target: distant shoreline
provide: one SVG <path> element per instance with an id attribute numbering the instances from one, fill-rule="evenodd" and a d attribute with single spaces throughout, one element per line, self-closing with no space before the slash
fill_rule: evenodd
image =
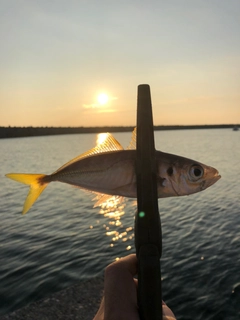
<path id="1" fill-rule="evenodd" d="M 0 138 L 11 138 L 41 136 L 56 135 L 75 134 L 90 133 L 113 132 L 131 132 L 134 128 L 134 126 L 113 126 L 91 127 L 30 127 L 14 127 L 8 126 L 10 127 L 0 127 Z M 154 126 L 154 131 L 163 130 L 173 130 L 196 129 L 219 129 L 226 128 L 232 129 L 237 126 L 240 127 L 240 124 L 221 124 L 219 125 L 166 125 Z"/>

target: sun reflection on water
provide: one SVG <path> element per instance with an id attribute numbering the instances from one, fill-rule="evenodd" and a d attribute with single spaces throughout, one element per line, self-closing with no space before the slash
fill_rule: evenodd
<path id="1" fill-rule="evenodd" d="M 125 213 L 125 209 L 126 203 L 121 197 L 114 196 L 104 201 L 105 202 L 100 205 L 100 209 L 99 213 L 108 219 L 109 221 L 103 225 L 105 230 L 105 234 L 109 239 L 110 244 L 109 245 L 111 248 L 120 242 L 125 243 L 126 241 L 126 245 L 125 250 L 129 251 L 133 246 L 127 243 L 129 240 L 132 243 L 134 236 L 134 231 L 132 226 L 125 227 L 122 223 L 121 219 Z"/>

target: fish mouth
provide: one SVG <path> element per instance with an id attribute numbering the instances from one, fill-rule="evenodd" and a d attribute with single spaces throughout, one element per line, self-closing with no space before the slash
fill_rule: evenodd
<path id="1" fill-rule="evenodd" d="M 217 182 L 221 177 L 222 176 L 217 173 L 217 176 L 213 177 L 213 181 L 215 181 L 213 183 Z"/>
<path id="2" fill-rule="evenodd" d="M 213 177 L 212 178 L 214 182 L 214 183 L 218 181 L 221 177 L 221 176 L 218 171 L 217 169 Z"/>
<path id="3" fill-rule="evenodd" d="M 201 186 L 201 188 L 202 190 L 207 188 L 211 186 L 217 182 L 221 177 L 221 176 L 217 170 L 216 170 L 215 174 L 213 175 L 215 176 L 213 176 L 208 179 L 204 181 L 203 182 Z"/>

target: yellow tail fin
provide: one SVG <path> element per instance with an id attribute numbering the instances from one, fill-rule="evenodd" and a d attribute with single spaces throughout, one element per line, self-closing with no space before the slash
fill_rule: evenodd
<path id="1" fill-rule="evenodd" d="M 27 197 L 24 204 L 23 211 L 22 213 L 25 214 L 31 207 L 43 191 L 47 186 L 48 184 L 46 183 L 42 184 L 40 179 L 46 176 L 43 174 L 25 174 L 9 173 L 11 174 L 6 174 L 6 178 L 7 177 L 14 180 L 24 184 L 30 185 L 30 189 Z"/>

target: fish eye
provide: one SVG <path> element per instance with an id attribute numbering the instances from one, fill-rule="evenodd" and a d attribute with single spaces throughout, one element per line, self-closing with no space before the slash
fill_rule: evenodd
<path id="1" fill-rule="evenodd" d="M 203 168 L 199 165 L 193 165 L 190 169 L 190 176 L 195 179 L 198 179 L 202 177 L 204 172 Z"/>

